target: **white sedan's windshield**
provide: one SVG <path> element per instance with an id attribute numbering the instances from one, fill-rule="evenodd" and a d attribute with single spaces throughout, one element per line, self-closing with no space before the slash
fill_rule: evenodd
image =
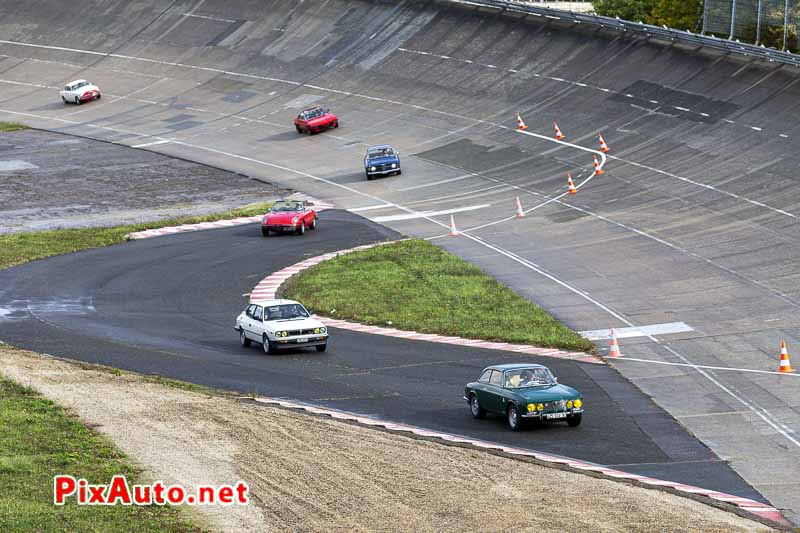
<path id="1" fill-rule="evenodd" d="M 298 304 L 281 304 L 283 305 L 269 306 L 265 308 L 265 320 L 284 320 L 296 318 L 304 318 L 310 316 L 302 305 Z"/>
<path id="2" fill-rule="evenodd" d="M 551 385 L 555 384 L 555 379 L 551 372 L 545 368 L 539 368 L 533 367 L 511 370 L 505 372 L 505 388 L 518 388 L 538 386 Z"/>

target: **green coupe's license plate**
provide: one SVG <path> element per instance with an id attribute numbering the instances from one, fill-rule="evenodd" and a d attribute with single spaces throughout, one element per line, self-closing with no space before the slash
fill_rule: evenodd
<path id="1" fill-rule="evenodd" d="M 295 342 L 299 343 L 303 343 L 308 342 L 308 339 L 306 338 L 299 338 L 295 340 L 297 341 Z"/>
<path id="2" fill-rule="evenodd" d="M 561 413 L 556 413 L 546 414 L 546 418 L 551 419 L 555 419 L 566 418 L 567 414 L 564 412 L 559 412 Z"/>

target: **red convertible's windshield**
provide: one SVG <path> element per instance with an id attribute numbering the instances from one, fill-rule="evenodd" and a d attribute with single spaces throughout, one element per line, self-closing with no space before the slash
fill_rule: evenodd
<path id="1" fill-rule="evenodd" d="M 315 109 L 304 111 L 303 115 L 306 120 L 310 120 L 324 115 L 326 111 L 321 108 L 315 108 Z"/>
<path id="2" fill-rule="evenodd" d="M 296 202 L 278 201 L 273 204 L 270 210 L 270 212 L 276 213 L 281 212 L 295 212 L 302 211 L 303 207 L 302 202 Z"/>
<path id="3" fill-rule="evenodd" d="M 551 372 L 545 368 L 525 368 L 506 371 L 504 378 L 505 382 L 504 387 L 514 389 L 527 387 L 553 385 L 555 384 L 555 379 Z"/>

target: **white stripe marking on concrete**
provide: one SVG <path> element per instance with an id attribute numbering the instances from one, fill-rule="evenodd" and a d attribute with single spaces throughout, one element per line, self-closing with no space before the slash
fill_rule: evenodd
<path id="1" fill-rule="evenodd" d="M 361 212 L 380 209 L 387 208 L 393 208 L 395 204 L 383 203 L 385 204 L 380 204 L 348 209 L 348 211 L 356 213 L 357 212 Z"/>
<path id="2" fill-rule="evenodd" d="M 143 144 L 133 145 L 132 148 L 141 148 L 158 145 L 165 144 L 171 142 L 171 140 L 163 139 L 165 140 L 160 140 Z"/>
<path id="3" fill-rule="evenodd" d="M 692 327 L 682 322 L 673 322 L 671 323 L 666 323 L 643 326 L 619 328 L 615 330 L 618 338 L 628 338 L 641 337 L 651 335 L 665 335 L 675 333 L 680 333 L 694 331 Z M 579 332 L 580 335 L 589 340 L 602 340 L 611 338 L 611 329 L 601 329 L 599 330 L 592 330 Z"/>
<path id="4" fill-rule="evenodd" d="M 438 211 L 420 212 L 403 214 L 401 215 L 392 215 L 377 217 L 371 220 L 375 222 L 383 222 L 407 220 L 421 218 L 426 218 L 439 215 L 443 215 L 486 208 L 491 206 L 491 204 L 484 204 L 480 205 L 470 206 Z"/>
<path id="5" fill-rule="evenodd" d="M 687 367 L 695 369 L 705 369 L 725 371 L 733 371 L 747 373 L 753 373 L 770 374 L 786 376 L 800 377 L 800 374 L 792 373 L 786 373 L 774 371 L 740 368 L 726 367 L 703 365 L 699 365 L 688 363 L 680 363 L 664 361 L 642 359 L 626 357 L 613 358 L 614 362 L 621 361 L 629 361 L 674 366 Z"/>

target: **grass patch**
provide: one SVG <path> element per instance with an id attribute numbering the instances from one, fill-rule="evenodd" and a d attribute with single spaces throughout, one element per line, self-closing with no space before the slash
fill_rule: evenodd
<path id="1" fill-rule="evenodd" d="M 0 377 L 0 531 L 204 531 L 182 517 L 178 508 L 167 506 L 103 506 L 83 507 L 76 505 L 71 497 L 63 507 L 53 505 L 53 476 L 62 473 L 86 479 L 91 483 L 107 483 L 114 474 L 125 474 L 130 484 L 137 479 L 138 472 L 128 461 L 106 438 L 83 425 L 63 409 L 32 390 Z"/>
<path id="2" fill-rule="evenodd" d="M 0 121 L 0 133 L 5 132 L 11 132 L 28 129 L 28 126 L 18 123 L 12 122 L 8 122 Z"/>
<path id="3" fill-rule="evenodd" d="M 144 223 L 108 227 L 86 228 L 76 228 L 31 232 L 0 234 L 0 269 L 6 268 L 34 260 L 61 254 L 116 244 L 125 241 L 125 237 L 128 233 L 161 227 L 204 222 L 260 215 L 266 213 L 272 203 L 258 203 L 227 211 L 199 216 L 186 216 Z"/>
<path id="4" fill-rule="evenodd" d="M 595 345 L 556 320 L 544 310 L 521 297 L 475 266 L 425 241 L 414 239 L 377 247 L 337 257 L 319 264 L 289 279 L 282 292 L 286 297 L 299 300 L 321 314 L 380 326 L 391 325 L 399 329 L 488 340 L 531 344 L 562 349 L 595 352 Z"/>

